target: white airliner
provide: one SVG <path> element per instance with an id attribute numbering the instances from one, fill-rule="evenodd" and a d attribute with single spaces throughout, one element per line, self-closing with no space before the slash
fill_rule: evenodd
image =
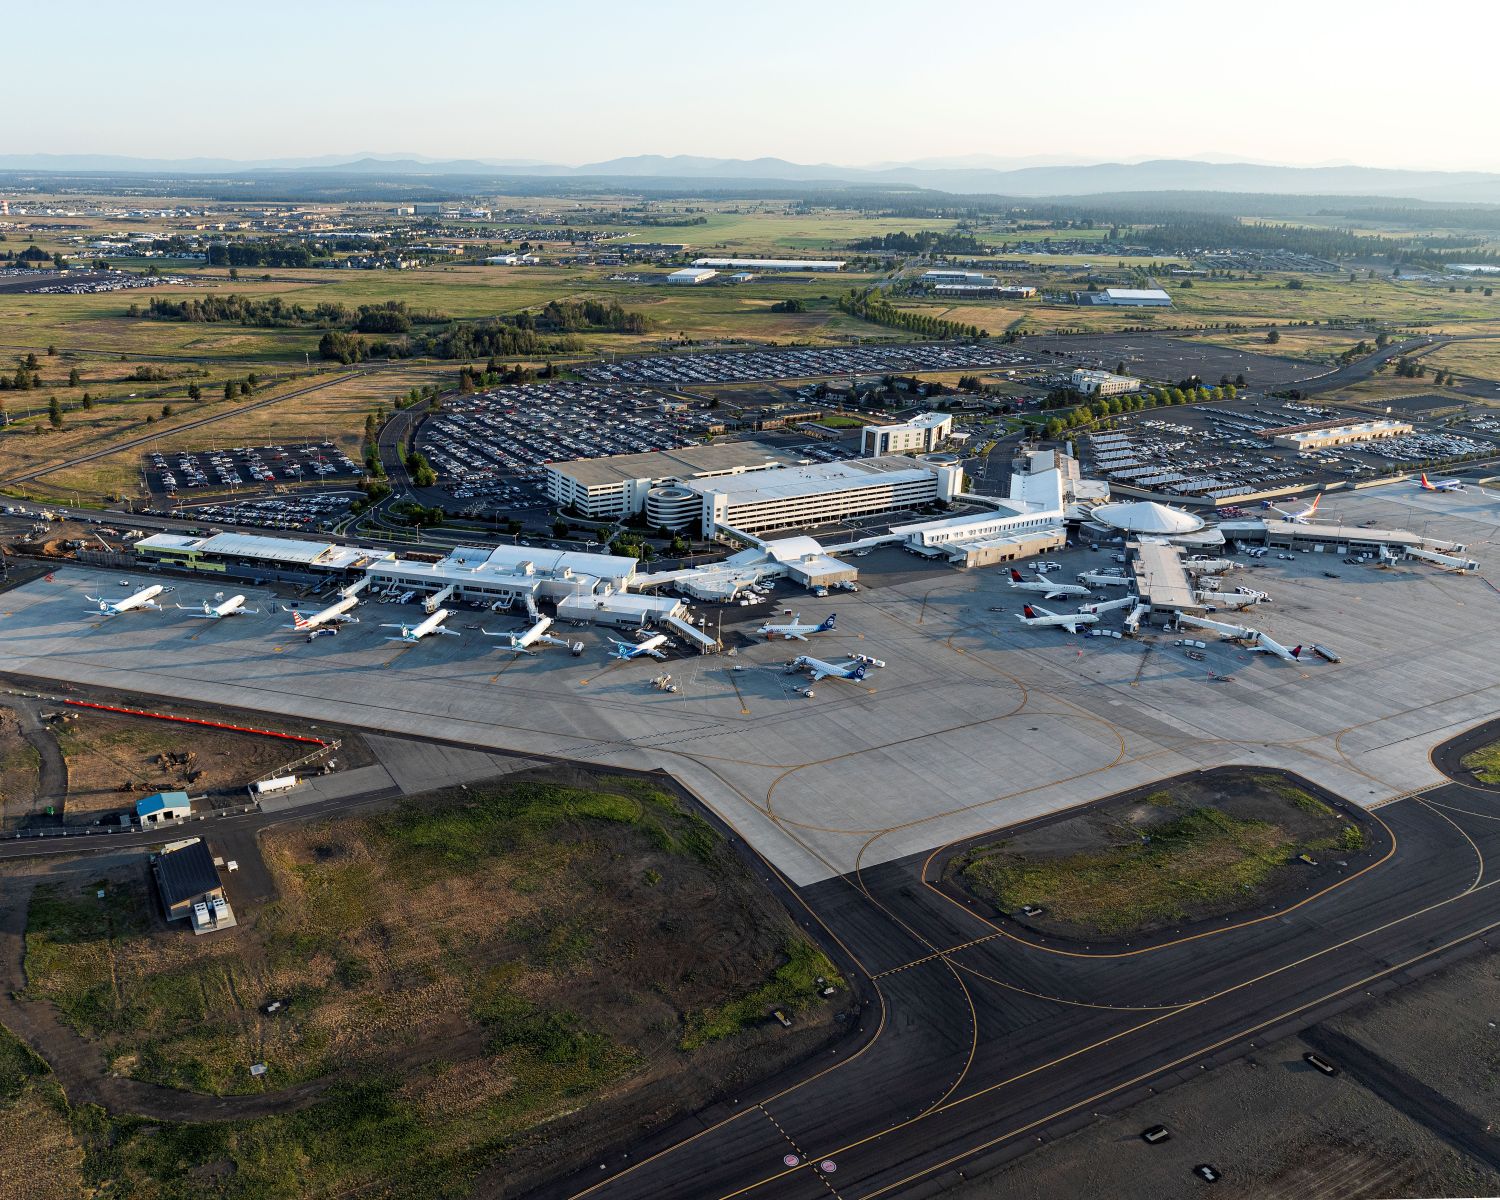
<path id="1" fill-rule="evenodd" d="M 1449 480 L 1429 481 L 1425 473 L 1421 473 L 1419 479 L 1419 486 L 1421 490 L 1432 492 L 1464 492 L 1468 489 L 1463 482 L 1456 480 Z"/>
<path id="2" fill-rule="evenodd" d="M 178 609 L 192 610 L 195 617 L 218 619 L 233 615 L 256 615 L 260 610 L 245 607 L 245 596 L 237 594 L 215 605 L 204 599 L 200 606 L 190 606 L 176 605 Z"/>
<path id="3" fill-rule="evenodd" d="M 403 624 L 384 624 L 380 627 L 400 629 L 399 635 L 385 638 L 386 640 L 416 643 L 431 634 L 439 634 L 447 636 L 461 636 L 458 632 L 441 627 L 442 623 L 451 615 L 450 610 L 441 608 L 415 626 Z"/>
<path id="4" fill-rule="evenodd" d="M 1321 491 L 1314 499 L 1311 505 L 1299 510 L 1291 511 L 1283 509 L 1269 501 L 1263 502 L 1264 507 L 1280 513 L 1287 520 L 1293 523 L 1309 523 L 1314 516 L 1321 499 Z"/>
<path id="5" fill-rule="evenodd" d="M 132 610 L 147 609 L 154 611 L 161 611 L 161 607 L 152 599 L 164 591 L 163 585 L 151 585 L 124 598 L 113 600 L 88 595 L 85 598 L 97 605 L 97 611 L 108 616 L 119 615 Z"/>
<path id="6" fill-rule="evenodd" d="M 610 653 L 610 657 L 622 661 L 626 661 L 643 656 L 649 656 L 663 661 L 667 656 L 660 648 L 668 640 L 664 634 L 655 634 L 638 643 L 630 643 L 613 638 L 609 639 L 615 647 Z"/>
<path id="7" fill-rule="evenodd" d="M 1031 581 L 1024 580 L 1018 571 L 1012 568 L 1010 585 L 1013 589 L 1041 593 L 1045 599 L 1054 599 L 1067 597 L 1086 596 L 1090 594 L 1089 588 L 1076 584 L 1069 584 L 1050 581 L 1041 572 L 1036 572 L 1036 579 Z"/>
<path id="8" fill-rule="evenodd" d="M 1254 644 L 1254 649 L 1260 652 L 1273 655 L 1285 661 L 1294 662 L 1301 662 L 1302 645 L 1290 649 L 1281 645 L 1264 633 L 1257 633 Z"/>
<path id="9" fill-rule="evenodd" d="M 800 623 L 800 614 L 796 614 L 791 622 L 780 624 L 767 623 L 756 631 L 770 640 L 778 637 L 789 640 L 808 640 L 806 635 L 834 631 L 836 615 L 831 613 L 822 623 L 814 625 Z"/>
<path id="10" fill-rule="evenodd" d="M 843 663 L 831 663 L 806 655 L 800 655 L 789 664 L 788 671 L 805 671 L 809 673 L 813 682 L 818 682 L 826 678 L 835 678 L 856 681 L 864 679 L 867 673 L 867 662 L 856 660 Z"/>
<path id="11" fill-rule="evenodd" d="M 1098 623 L 1099 617 L 1097 613 L 1054 613 L 1040 606 L 1026 605 L 1023 609 L 1023 614 L 1018 614 L 1016 618 L 1029 627 L 1061 627 L 1074 634 L 1080 626 Z"/>
<path id="12" fill-rule="evenodd" d="M 284 627 L 302 631 L 310 631 L 332 622 L 344 624 L 359 622 L 359 618 L 347 614 L 359 603 L 355 596 L 348 596 L 308 617 L 304 617 L 298 610 L 292 609 L 292 624 Z"/>
<path id="13" fill-rule="evenodd" d="M 535 653 L 530 647 L 539 644 L 569 648 L 570 644 L 565 640 L 549 635 L 547 631 L 553 623 L 553 618 L 541 616 L 529 627 L 520 633 L 506 632 L 492 632 L 481 627 L 481 632 L 488 637 L 503 639 L 508 639 L 508 649 L 516 653 Z"/>

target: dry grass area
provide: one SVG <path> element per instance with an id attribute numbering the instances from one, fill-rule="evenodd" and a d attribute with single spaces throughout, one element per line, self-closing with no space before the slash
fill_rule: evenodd
<path id="1" fill-rule="evenodd" d="M 0 708 L 0 827 L 12 828 L 35 812 L 40 778 L 40 758 L 37 751 L 23 738 L 16 713 L 11 708 Z"/>
<path id="2" fill-rule="evenodd" d="M 9 1200 L 74 1200 L 92 1194 L 84 1182 L 83 1149 L 73 1135 L 66 1114 L 50 1090 L 31 1085 L 22 1095 L 8 1103 L 0 1100 L 0 1195 Z"/>
<path id="3" fill-rule="evenodd" d="M 385 814 L 275 830 L 262 846 L 278 897 L 268 905 L 241 907 L 238 929 L 202 939 L 163 925 L 142 872 L 126 868 L 106 880 L 106 901 L 96 899 L 97 879 L 75 888 L 44 885 L 33 896 L 27 931 L 27 999 L 54 1003 L 64 1020 L 97 1044 L 114 1071 L 173 1087 L 241 1094 L 334 1075 L 331 1097 L 300 1116 L 244 1123 L 231 1150 L 240 1195 L 301 1197 L 372 1185 L 370 1194 L 435 1195 L 482 1172 L 509 1181 L 573 1159 L 650 1111 L 664 1118 L 738 1080 L 806 1053 L 831 1033 L 832 1013 L 814 981 L 838 976 L 705 823 L 646 782 L 614 777 L 549 777 L 413 801 Z M 389 1128 L 378 1150 L 363 1144 L 323 1152 L 316 1171 L 285 1184 L 271 1168 L 318 1154 L 313 1133 L 328 1126 L 327 1109 L 377 1086 Z M 773 1006 L 802 1015 L 790 1031 L 768 1019 Z M 255 1061 L 269 1066 L 263 1081 L 247 1073 Z"/>
<path id="4" fill-rule="evenodd" d="M 312 750 L 313 746 L 207 728 L 97 712 L 69 710 L 70 719 L 53 726 L 68 767 L 67 815 L 70 819 L 127 806 L 142 795 L 161 790 L 186 790 L 192 794 L 239 793 L 251 782 Z"/>
<path id="5" fill-rule="evenodd" d="M 1424 362 L 1434 369 L 1455 372 L 1461 377 L 1500 381 L 1500 336 L 1493 340 L 1457 343 L 1442 347 L 1423 358 Z"/>

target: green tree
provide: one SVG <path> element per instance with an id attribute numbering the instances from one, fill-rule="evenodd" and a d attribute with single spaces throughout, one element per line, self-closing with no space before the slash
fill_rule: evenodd
<path id="1" fill-rule="evenodd" d="M 57 397 L 54 395 L 49 397 L 48 408 L 48 415 L 50 423 L 54 428 L 62 427 L 63 421 L 63 415 L 60 403 Z"/>
<path id="2" fill-rule="evenodd" d="M 79 386 L 81 382 L 81 376 L 78 369 L 75 367 L 70 369 L 68 379 L 68 385 L 70 388 Z"/>
<path id="3" fill-rule="evenodd" d="M 187 389 L 188 398 L 193 401 L 197 401 L 201 399 L 202 391 L 201 387 L 196 383 L 190 383 Z"/>
<path id="4" fill-rule="evenodd" d="M 166 404 L 161 407 L 161 414 L 163 418 L 168 418 L 172 416 L 174 411 L 172 405 Z"/>
<path id="5" fill-rule="evenodd" d="M 1275 327 L 1271 327 L 1268 331 L 1265 337 L 1266 344 L 1277 344 L 1282 339 L 1279 332 Z"/>

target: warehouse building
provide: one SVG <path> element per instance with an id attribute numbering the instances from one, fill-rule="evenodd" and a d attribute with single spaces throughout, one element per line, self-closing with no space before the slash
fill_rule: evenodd
<path id="1" fill-rule="evenodd" d="M 731 534 L 783 529 L 807 529 L 857 516 L 910 510 L 930 504 L 951 502 L 960 492 L 963 473 L 958 465 L 923 462 L 901 457 L 883 457 L 766 470 L 727 478 L 684 481 L 684 485 L 700 494 L 703 532 L 711 538 L 722 529 Z"/>
<path id="2" fill-rule="evenodd" d="M 143 827 L 187 819 L 192 813 L 191 799 L 184 791 L 156 792 L 136 802 L 135 813 L 137 820 Z"/>
<path id="3" fill-rule="evenodd" d="M 929 412 L 919 414 L 899 424 L 865 426 L 862 432 L 861 453 L 867 457 L 877 457 L 890 454 L 914 454 L 931 452 L 951 434 L 953 419 L 949 413 Z"/>
<path id="4" fill-rule="evenodd" d="M 1261 431 L 1262 435 L 1279 447 L 1307 453 L 1335 446 L 1355 444 L 1404 435 L 1413 432 L 1413 426 L 1407 422 L 1390 419 L 1380 419 L 1354 423 L 1335 422 L 1299 427 L 1289 427 Z"/>
<path id="5" fill-rule="evenodd" d="M 695 266 L 672 271 L 666 277 L 666 283 L 676 285 L 694 285 L 703 283 L 713 278 L 719 273 L 715 270 Z"/>
<path id="6" fill-rule="evenodd" d="M 792 465 L 802 461 L 797 455 L 758 441 L 745 441 L 634 454 L 581 459 L 546 464 L 544 484 L 549 499 L 560 508 L 569 508 L 593 520 L 627 517 L 646 511 L 656 525 L 679 529 L 698 519 L 700 507 L 697 493 L 685 493 L 677 485 L 687 480 L 721 476 Z"/>
<path id="7" fill-rule="evenodd" d="M 709 268 L 720 270 L 835 272 L 843 269 L 846 263 L 842 260 L 809 260 L 730 258 L 710 258 L 706 257 L 693 260 L 694 268 Z"/>
<path id="8" fill-rule="evenodd" d="M 1101 370 L 1085 369 L 1077 369 L 1070 374 L 1070 384 L 1073 390 L 1083 395 L 1104 397 L 1138 392 L 1141 386 L 1140 380 L 1132 377 L 1124 376 Z"/>
<path id="9" fill-rule="evenodd" d="M 1173 301 L 1165 290 L 1158 288 L 1138 289 L 1116 288 L 1107 288 L 1092 292 L 1087 291 L 1074 293 L 1076 303 L 1086 305 L 1126 307 L 1170 307 Z"/>

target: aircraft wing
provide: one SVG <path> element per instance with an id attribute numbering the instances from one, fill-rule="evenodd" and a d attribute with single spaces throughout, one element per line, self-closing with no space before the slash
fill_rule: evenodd
<path id="1" fill-rule="evenodd" d="M 812 669 L 810 673 L 811 680 L 815 683 L 820 681 L 827 677 L 829 673 L 818 669 Z"/>
<path id="2" fill-rule="evenodd" d="M 1070 594 L 1068 591 L 1061 589 L 1048 590 L 1044 595 L 1044 599 L 1051 600 L 1065 598 Z"/>
<path id="3" fill-rule="evenodd" d="M 808 640 L 804 633 L 790 630 L 785 628 L 782 632 L 782 636 L 787 639 L 793 639 L 806 642 Z"/>

